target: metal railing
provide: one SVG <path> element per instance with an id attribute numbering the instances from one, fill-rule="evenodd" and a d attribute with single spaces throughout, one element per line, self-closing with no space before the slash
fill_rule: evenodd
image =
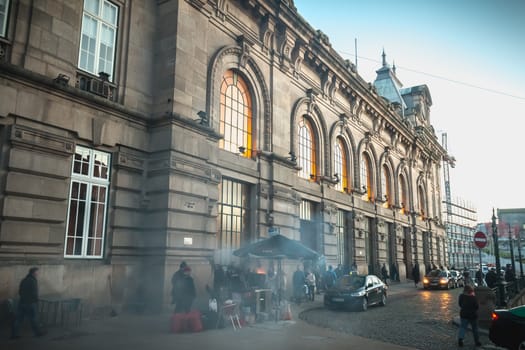
<path id="1" fill-rule="evenodd" d="M 496 287 L 491 288 L 494 293 L 496 297 L 496 306 L 500 308 L 503 307 L 512 307 L 522 305 L 525 298 L 525 278 L 519 278 L 514 281 L 508 282 L 503 281 L 498 283 Z"/>

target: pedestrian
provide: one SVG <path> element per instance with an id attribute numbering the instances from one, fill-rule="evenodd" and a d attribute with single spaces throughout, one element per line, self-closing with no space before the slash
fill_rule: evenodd
<path id="1" fill-rule="evenodd" d="M 476 272 L 475 276 L 476 282 L 479 285 L 477 286 L 482 286 L 483 284 L 484 279 L 484 275 L 481 268 L 479 268 Z"/>
<path id="2" fill-rule="evenodd" d="M 314 274 L 311 270 L 309 270 L 306 275 L 306 283 L 308 287 L 308 296 L 310 301 L 314 301 L 315 299 L 315 292 L 316 282 L 316 278 Z"/>
<path id="3" fill-rule="evenodd" d="M 467 285 L 469 285 L 473 287 L 475 286 L 475 284 L 473 280 L 470 276 L 470 272 L 467 270 L 463 272 L 464 283 L 465 287 Z"/>
<path id="4" fill-rule="evenodd" d="M 463 293 L 459 295 L 460 319 L 460 326 L 458 336 L 458 346 L 462 347 L 464 345 L 463 341 L 468 325 L 470 324 L 473 334 L 476 347 L 481 346 L 479 339 L 478 324 L 477 325 L 478 312 L 479 304 L 476 296 L 474 292 L 474 288 L 470 285 L 465 285 Z"/>
<path id="5" fill-rule="evenodd" d="M 179 282 L 184 276 L 184 268 L 188 266 L 186 262 L 182 261 L 179 266 L 179 268 L 173 275 L 171 280 L 172 286 L 172 304 L 176 304 L 177 294 L 176 296 Z"/>
<path id="6" fill-rule="evenodd" d="M 297 268 L 292 277 L 293 291 L 294 298 L 297 303 L 300 303 L 302 299 L 305 295 L 304 293 L 305 279 L 306 277 L 304 272 L 301 268 L 301 265 L 297 265 Z"/>
<path id="7" fill-rule="evenodd" d="M 12 328 L 11 339 L 19 338 L 19 330 L 25 317 L 28 317 L 34 335 L 39 337 L 45 334 L 44 332 L 39 329 L 37 320 L 38 312 L 38 274 L 39 269 L 36 267 L 32 267 L 24 279 L 20 282 L 19 289 L 19 300 L 15 318 Z"/>
<path id="8" fill-rule="evenodd" d="M 324 289 L 327 290 L 335 285 L 336 280 L 337 282 L 337 277 L 333 269 L 332 265 L 329 265 L 327 271 L 325 271 L 323 278 Z"/>
<path id="9" fill-rule="evenodd" d="M 419 287 L 418 286 L 419 280 L 420 282 L 420 277 L 419 264 L 416 262 L 413 267 L 412 271 L 413 281 L 414 279 L 415 288 Z"/>
<path id="10" fill-rule="evenodd" d="M 351 266 L 350 270 L 350 274 L 354 274 L 353 273 L 357 274 L 358 270 L 356 262 L 354 261 Z"/>
<path id="11" fill-rule="evenodd" d="M 383 263 L 381 270 L 382 278 L 384 283 L 388 286 L 388 280 L 389 276 L 387 268 L 385 263 Z"/>
<path id="12" fill-rule="evenodd" d="M 505 281 L 508 282 L 514 282 L 516 279 L 516 277 L 513 269 L 511 264 L 507 264 L 506 266 L 505 273 Z"/>
<path id="13" fill-rule="evenodd" d="M 495 268 L 491 268 L 487 273 L 484 280 L 489 288 L 495 288 L 498 281 L 498 277 Z M 482 279 L 481 283 L 484 281 Z M 484 284 L 478 284 L 478 285 L 482 285 Z"/>
<path id="14" fill-rule="evenodd" d="M 175 289 L 175 313 L 186 313 L 190 312 L 193 302 L 196 296 L 196 292 L 194 282 L 191 276 L 191 268 L 187 266 L 182 269 L 183 275 L 182 277 L 176 280 Z"/>
<path id="15" fill-rule="evenodd" d="M 392 263 L 391 270 L 391 279 L 394 281 L 399 281 L 398 271 L 397 270 L 396 263 Z"/>

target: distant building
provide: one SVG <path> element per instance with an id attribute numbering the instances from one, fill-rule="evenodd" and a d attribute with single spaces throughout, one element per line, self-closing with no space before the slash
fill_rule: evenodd
<path id="1" fill-rule="evenodd" d="M 477 210 L 472 204 L 465 200 L 454 196 L 449 204 L 443 200 L 443 210 L 446 221 L 447 233 L 448 255 L 449 265 L 457 268 L 470 267 L 474 266 L 479 260 L 478 249 L 474 247 L 473 236 L 476 230 L 477 218 Z"/>
<path id="2" fill-rule="evenodd" d="M 252 268 L 251 261 L 241 261 L 232 255 L 233 250 L 277 232 L 300 241 L 324 256 L 326 264 L 357 264 L 359 271 L 377 273 L 382 263 L 397 264 L 401 278 L 410 277 L 413 264 L 448 264 L 445 231 L 441 209 L 440 166 L 446 151 L 440 146 L 430 121 L 431 94 L 426 85 L 404 88 L 384 57 L 374 84 L 363 81 L 352 63 L 340 57 L 325 34 L 312 28 L 297 12 L 292 1 L 188 0 L 137 1 L 125 0 L 66 0 L 8 1 L 0 13 L 0 285 L 0 299 L 16 296 L 17 285 L 30 266 L 41 265 L 41 292 L 84 298 L 86 308 L 143 304 L 152 309 L 165 307 L 170 303 L 171 277 L 183 259 L 191 266 L 199 296 L 208 298 L 204 286 L 213 282 L 213 264 Z"/>

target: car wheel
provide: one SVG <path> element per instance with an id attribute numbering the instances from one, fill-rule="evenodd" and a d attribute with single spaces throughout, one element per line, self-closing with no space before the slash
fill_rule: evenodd
<path id="1" fill-rule="evenodd" d="M 361 307 L 361 311 L 366 311 L 368 307 L 368 301 L 366 297 L 363 297 L 362 300 Z"/>
<path id="2" fill-rule="evenodd" d="M 518 350 L 525 350 L 525 340 L 524 340 L 520 342 L 516 348 Z"/>
<path id="3" fill-rule="evenodd" d="M 382 293 L 381 297 L 381 301 L 380 301 L 379 305 L 384 306 L 386 305 L 387 298 L 385 294 L 386 293 Z"/>

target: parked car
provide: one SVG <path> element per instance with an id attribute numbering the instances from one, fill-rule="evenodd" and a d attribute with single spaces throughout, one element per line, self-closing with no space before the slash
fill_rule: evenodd
<path id="1" fill-rule="evenodd" d="M 443 270 L 435 269 L 437 270 L 432 270 L 427 274 L 423 278 L 423 285 L 424 289 L 435 288 L 442 288 L 447 289 L 454 288 L 455 284 L 455 281 L 451 274 L 449 270 Z"/>
<path id="2" fill-rule="evenodd" d="M 525 350 L 525 306 L 521 306 L 509 309 L 500 309 L 493 311 L 491 323 L 489 330 L 489 338 L 495 345 L 513 350 Z"/>
<path id="3" fill-rule="evenodd" d="M 387 287 L 376 275 L 362 275 L 353 274 L 342 276 L 336 283 L 334 287 L 328 289 L 324 295 L 324 305 L 328 308 L 341 308 L 350 307 L 357 308 L 363 311 L 367 310 L 369 306 L 377 304 L 382 306 L 386 305 L 387 297 Z"/>
<path id="4" fill-rule="evenodd" d="M 454 287 L 456 288 L 460 287 L 464 287 L 464 280 L 463 275 L 460 271 L 454 270 L 450 270 L 450 272 L 452 276 L 454 279 L 455 283 Z"/>

